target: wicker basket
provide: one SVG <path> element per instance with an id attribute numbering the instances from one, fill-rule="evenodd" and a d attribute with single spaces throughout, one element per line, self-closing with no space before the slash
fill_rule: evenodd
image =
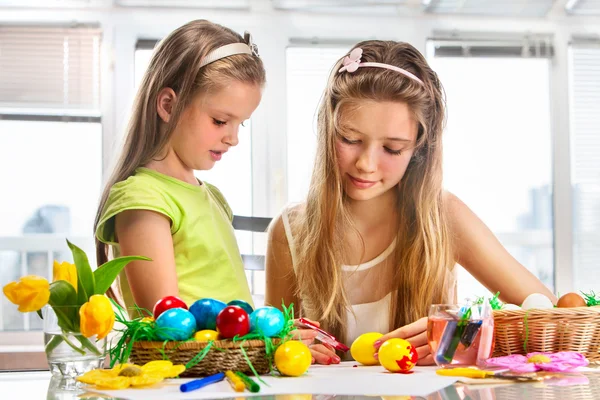
<path id="1" fill-rule="evenodd" d="M 600 362 L 600 307 L 575 307 L 573 308 L 535 309 L 528 310 L 494 311 L 495 337 L 495 344 L 494 357 L 535 352 L 575 351 L 583 354 L 591 362 Z"/>
<path id="2" fill-rule="evenodd" d="M 271 367 L 266 354 L 265 342 L 261 340 L 253 340 L 234 342 L 228 340 L 214 342 L 205 357 L 199 363 L 183 372 L 181 377 L 193 377 L 210 375 L 229 370 L 252 374 L 251 368 L 239 347 L 243 346 L 247 356 L 258 374 L 265 374 L 269 372 Z M 141 341 L 134 343 L 130 357 L 130 362 L 141 365 L 151 361 L 164 359 L 163 354 L 174 364 L 186 364 L 207 346 L 209 342 L 169 342 L 165 345 L 161 342 Z M 277 344 L 279 340 L 273 338 L 273 344 Z"/>

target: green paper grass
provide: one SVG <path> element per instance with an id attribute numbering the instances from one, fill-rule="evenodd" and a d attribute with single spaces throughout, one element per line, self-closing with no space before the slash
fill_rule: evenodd
<path id="1" fill-rule="evenodd" d="M 590 291 L 588 294 L 582 291 L 581 292 L 586 302 L 587 306 L 596 306 L 600 305 L 600 295 L 596 295 L 594 291 Z"/>
<path id="2" fill-rule="evenodd" d="M 501 292 L 497 292 L 492 298 L 489 298 L 489 303 L 493 311 L 494 310 L 501 310 L 503 306 L 503 304 L 499 299 L 499 293 Z M 482 295 L 481 297 L 477 297 L 474 303 L 475 304 L 479 305 L 483 304 L 484 298 Z"/>
<path id="3" fill-rule="evenodd" d="M 125 329 L 116 329 L 121 333 L 117 342 L 113 347 L 112 340 L 109 352 L 111 369 L 116 364 L 122 364 L 127 362 L 131 354 L 134 342 L 143 341 L 163 341 L 163 348 L 159 350 L 164 360 L 170 360 L 164 347 L 170 342 L 159 339 L 159 333 L 166 334 L 165 330 L 174 330 L 174 328 L 158 328 L 154 321 L 142 321 L 142 317 L 129 320 L 125 311 L 119 304 L 112 302 L 117 311 L 115 313 L 116 321 L 123 325 Z M 284 319 L 284 325 L 282 331 L 276 336 L 272 338 L 266 336 L 261 332 L 254 332 L 232 338 L 232 342 L 244 342 L 250 340 L 262 340 L 265 344 L 265 352 L 268 359 L 271 371 L 273 371 L 273 364 L 274 354 L 278 346 L 292 339 L 295 328 L 293 319 L 294 313 L 293 303 L 288 307 L 282 304 Z M 215 345 L 215 341 L 210 341 L 208 345 L 192 358 L 186 365 L 186 369 L 192 368 L 203 360 L 211 349 L 218 351 L 227 351 Z M 242 353 L 254 375 L 263 383 L 247 355 L 242 345 L 241 348 Z M 139 315 L 151 315 L 150 311 L 134 306 Z M 174 350 L 183 343 L 195 340 L 191 338 L 185 341 L 178 341 L 176 347 L 170 351 Z M 272 339 L 279 339 L 280 343 L 276 346 Z"/>

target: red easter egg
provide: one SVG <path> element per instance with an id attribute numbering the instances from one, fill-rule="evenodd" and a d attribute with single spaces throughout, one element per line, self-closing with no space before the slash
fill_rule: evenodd
<path id="1" fill-rule="evenodd" d="M 227 306 L 217 315 L 216 322 L 217 330 L 222 338 L 232 338 L 237 335 L 242 336 L 246 335 L 250 329 L 250 320 L 246 311 L 238 306 Z"/>
<path id="2" fill-rule="evenodd" d="M 153 311 L 154 318 L 156 319 L 164 312 L 170 309 L 177 308 L 182 308 L 188 311 L 188 307 L 185 302 L 181 299 L 175 296 L 166 296 L 158 301 L 154 306 Z"/>

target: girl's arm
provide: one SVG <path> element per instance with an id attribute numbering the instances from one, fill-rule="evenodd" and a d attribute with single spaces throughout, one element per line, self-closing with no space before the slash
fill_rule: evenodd
<path id="1" fill-rule="evenodd" d="M 132 292 L 135 303 L 140 307 L 152 311 L 155 304 L 159 299 L 169 295 L 179 296 L 173 246 L 170 228 L 170 220 L 162 214 L 147 210 L 129 210 L 117 214 L 115 224 L 115 231 L 120 248 L 121 256 L 138 255 L 149 257 L 152 261 L 134 261 L 128 264 L 125 268 L 127 279 Z"/>
<path id="2" fill-rule="evenodd" d="M 454 251 L 457 262 L 493 293 L 500 292 L 500 298 L 506 302 L 520 305 L 529 294 L 537 292 L 546 295 L 555 304 L 557 300 L 553 293 L 537 278 L 514 258 L 508 252 L 484 223 L 459 199 L 451 193 L 445 192 L 444 199 L 454 245 Z"/>
<path id="3" fill-rule="evenodd" d="M 287 306 L 293 303 L 296 316 L 298 316 L 301 306 L 299 298 L 296 296 L 297 290 L 297 282 L 289 247 L 282 218 L 280 216 L 273 221 L 269 229 L 265 268 L 266 282 L 265 305 L 270 305 L 282 310 L 282 302 Z M 308 329 L 297 329 L 296 339 L 301 340 L 306 344 L 310 346 L 313 357 L 313 362 L 324 364 L 339 363 L 339 357 L 330 349 L 321 344 L 312 344 L 317 334 L 315 331 Z M 313 321 L 318 327 L 320 323 Z"/>
<path id="4" fill-rule="evenodd" d="M 265 268 L 266 282 L 265 305 L 270 305 L 277 308 L 282 309 L 282 300 L 287 307 L 293 302 L 296 315 L 299 313 L 300 307 L 299 299 L 296 297 L 297 285 L 296 276 L 294 270 L 290 251 L 281 215 L 274 220 L 269 228 Z"/>

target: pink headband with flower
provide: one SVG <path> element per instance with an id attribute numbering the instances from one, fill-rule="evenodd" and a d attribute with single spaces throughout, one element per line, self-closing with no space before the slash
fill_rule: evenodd
<path id="1" fill-rule="evenodd" d="M 399 67 L 387 64 L 374 62 L 361 62 L 361 59 L 363 51 L 361 48 L 355 48 L 349 55 L 344 58 L 343 62 L 343 66 L 339 69 L 339 73 L 343 72 L 347 72 L 351 73 L 355 72 L 358 68 L 363 67 L 373 67 L 387 69 L 398 72 L 416 81 L 422 85 L 424 85 L 421 79 L 416 76 L 408 71 Z"/>

